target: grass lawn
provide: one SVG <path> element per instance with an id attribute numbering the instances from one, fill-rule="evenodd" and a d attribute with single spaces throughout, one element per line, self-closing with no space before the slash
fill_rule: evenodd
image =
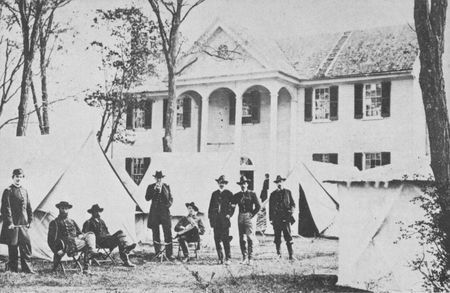
<path id="1" fill-rule="evenodd" d="M 41 260 L 34 260 L 33 264 L 37 274 L 33 275 L 5 273 L 3 264 L 0 275 L 0 292 L 180 292 L 284 292 L 365 292 L 360 290 L 350 288 L 335 286 L 337 279 L 337 240 L 295 238 L 296 261 L 291 262 L 284 258 L 280 260 L 275 258 L 273 241 L 272 237 L 260 238 L 260 243 L 255 252 L 254 262 L 251 266 L 239 264 L 240 254 L 237 241 L 233 240 L 232 254 L 233 258 L 232 264 L 228 267 L 216 264 L 216 251 L 210 247 L 202 248 L 198 260 L 191 260 L 188 264 L 152 261 L 153 249 L 149 246 L 143 246 L 130 258 L 137 266 L 131 269 L 109 263 L 104 263 L 100 266 L 92 266 L 93 275 L 87 276 L 74 272 L 68 272 L 65 276 L 61 273 L 50 273 L 51 262 Z"/>

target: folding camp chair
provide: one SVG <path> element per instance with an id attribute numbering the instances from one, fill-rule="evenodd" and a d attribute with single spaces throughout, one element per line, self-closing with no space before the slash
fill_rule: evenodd
<path id="1" fill-rule="evenodd" d="M 60 239 L 60 249 L 64 251 L 63 255 L 57 258 L 54 255 L 53 268 L 54 273 L 60 267 L 64 275 L 66 274 L 66 271 L 77 271 L 82 272 L 83 268 L 80 262 L 80 261 L 84 256 L 84 250 L 78 251 L 68 257 L 71 257 L 73 262 L 71 268 L 66 268 L 63 263 L 62 258 L 66 255 L 64 242 Z"/>
<path id="2" fill-rule="evenodd" d="M 151 261 L 153 261 L 159 258 L 161 263 L 164 260 L 171 261 L 171 260 L 167 258 L 166 253 L 166 246 L 171 244 L 173 245 L 178 243 L 173 241 L 169 243 L 161 242 L 153 242 L 157 245 L 160 245 L 161 249 L 152 257 Z"/>
<path id="3" fill-rule="evenodd" d="M 92 260 L 96 265 L 100 265 L 100 263 L 110 261 L 115 265 L 117 264 L 112 255 L 113 252 L 115 248 L 97 246 L 97 251 L 100 255 L 101 253 L 101 259 L 97 258 L 93 258 Z"/>

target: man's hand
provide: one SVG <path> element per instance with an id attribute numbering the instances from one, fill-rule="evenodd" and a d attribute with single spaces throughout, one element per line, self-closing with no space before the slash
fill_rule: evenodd
<path id="1" fill-rule="evenodd" d="M 29 229 L 31 225 L 31 223 L 29 223 L 26 225 L 26 229 L 27 227 Z"/>
<path id="2" fill-rule="evenodd" d="M 226 218 L 229 219 L 230 219 L 230 215 L 226 215 Z"/>
<path id="3" fill-rule="evenodd" d="M 14 224 L 10 224 L 8 227 L 8 229 L 14 229 Z"/>
<path id="4" fill-rule="evenodd" d="M 59 252 L 58 250 L 56 254 L 59 256 L 60 256 L 64 255 L 64 251 L 63 250 L 59 250 Z"/>

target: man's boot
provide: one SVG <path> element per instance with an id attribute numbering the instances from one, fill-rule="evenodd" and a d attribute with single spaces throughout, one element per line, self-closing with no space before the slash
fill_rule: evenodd
<path id="1" fill-rule="evenodd" d="M 135 267 L 135 265 L 134 264 L 130 262 L 129 257 L 126 253 L 123 258 L 123 265 L 126 267 Z"/>
<path id="2" fill-rule="evenodd" d="M 293 250 L 292 243 L 287 243 L 286 246 L 287 244 L 287 248 L 289 255 L 289 260 L 293 260 Z"/>
<path id="3" fill-rule="evenodd" d="M 278 259 L 279 258 L 281 258 L 281 252 L 280 245 L 281 247 L 280 243 L 275 243 L 276 247 L 276 251 Z"/>
<path id="4" fill-rule="evenodd" d="M 30 274 L 35 274 L 35 272 L 32 268 L 31 264 L 29 263 L 30 262 L 21 257 L 21 266 L 22 272 Z"/>

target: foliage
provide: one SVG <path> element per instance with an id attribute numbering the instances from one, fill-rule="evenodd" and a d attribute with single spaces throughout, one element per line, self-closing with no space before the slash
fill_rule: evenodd
<path id="1" fill-rule="evenodd" d="M 102 118 L 98 136 L 99 141 L 101 141 L 107 127 L 109 132 L 104 150 L 106 152 L 113 141 L 119 141 L 125 143 L 133 143 L 134 132 L 127 130 L 123 117 L 127 107 L 142 107 L 142 103 L 137 99 L 127 94 L 131 87 L 141 84 L 147 76 L 155 74 L 155 61 L 160 57 L 157 48 L 158 40 L 155 23 L 143 14 L 141 10 L 135 7 L 129 8 L 119 8 L 112 10 L 97 10 L 97 16 L 93 19 L 94 25 L 99 31 L 106 29 L 109 37 L 105 40 L 96 40 L 91 43 L 91 48 L 98 50 L 101 55 L 102 61 L 101 69 L 105 76 L 105 84 L 99 85 L 89 94 L 85 100 L 89 105 L 102 109 Z M 111 127 L 107 126 L 110 121 Z"/>

